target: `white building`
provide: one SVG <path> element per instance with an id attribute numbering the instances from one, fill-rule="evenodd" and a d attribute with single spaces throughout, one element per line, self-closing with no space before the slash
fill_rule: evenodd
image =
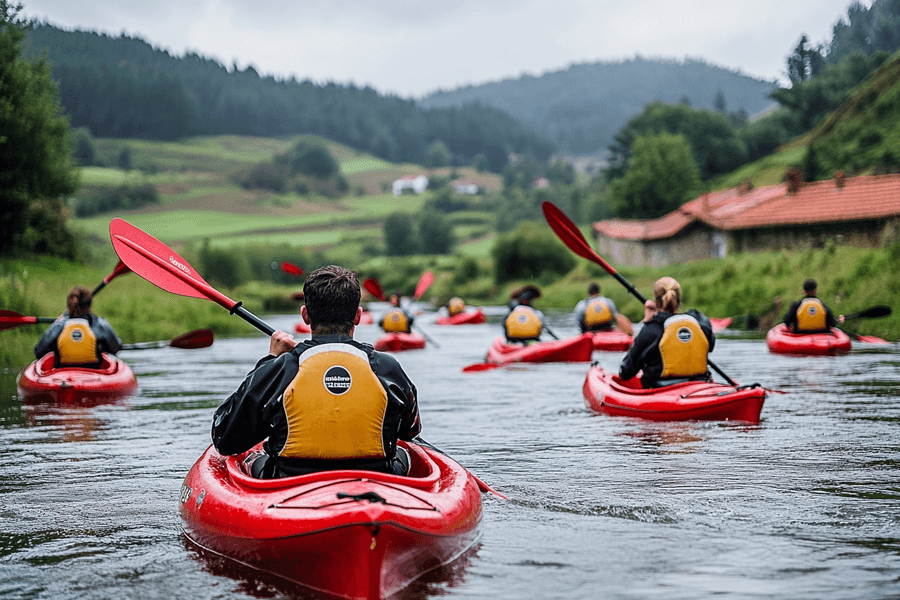
<path id="1" fill-rule="evenodd" d="M 472 179 L 461 179 L 453 182 L 454 189 L 457 194 L 468 194 L 473 195 L 479 193 L 479 186 Z"/>
<path id="2" fill-rule="evenodd" d="M 414 193 L 419 194 L 425 191 L 428 185 L 428 178 L 422 174 L 417 175 L 408 175 L 395 180 L 392 185 L 393 193 L 396 197 L 400 195 L 406 190 L 410 188 Z"/>

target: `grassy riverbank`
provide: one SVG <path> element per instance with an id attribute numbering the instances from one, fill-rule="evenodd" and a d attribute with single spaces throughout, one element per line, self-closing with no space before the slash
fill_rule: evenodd
<path id="1" fill-rule="evenodd" d="M 684 287 L 684 304 L 713 317 L 737 317 L 752 315 L 762 319 L 761 334 L 773 318 L 781 316 L 789 303 L 800 297 L 802 280 L 811 276 L 819 281 L 820 297 L 838 314 L 847 314 L 880 304 L 891 306 L 900 288 L 900 243 L 880 250 L 844 247 L 736 255 L 722 260 L 710 260 L 659 268 L 618 268 L 645 296 L 651 296 L 653 282 L 664 274 L 676 277 Z M 109 320 L 125 343 L 167 339 L 197 328 L 210 328 L 219 336 L 257 335 L 254 329 L 212 302 L 168 294 L 131 273 L 115 278 L 96 298 L 93 310 Z M 112 270 L 113 264 L 102 267 L 75 264 L 49 258 L 0 263 L 0 308 L 32 316 L 57 316 L 63 309 L 65 295 L 75 283 L 94 289 Z M 447 256 L 438 261 L 422 257 L 403 260 L 403 265 L 393 265 L 409 272 L 410 290 L 422 271 L 433 268 L 437 279 L 423 299 L 439 304 L 455 294 L 463 295 L 470 304 L 499 305 L 507 303 L 509 291 L 527 282 L 521 281 L 496 286 L 484 264 L 477 276 L 464 281 L 447 266 L 455 262 Z M 569 310 L 584 296 L 588 283 L 595 280 L 633 322 L 642 319 L 642 305 L 600 267 L 582 259 L 577 267 L 563 277 L 546 274 L 535 282 L 544 292 L 536 304 L 541 309 Z M 264 317 L 267 306 L 280 313 L 296 310 L 286 299 L 301 286 L 300 282 L 292 286 L 250 283 L 233 290 L 218 288 L 232 298 L 241 301 L 251 311 Z M 46 326 L 34 325 L 1 331 L 0 366 L 19 369 L 32 359 L 32 347 Z M 851 322 L 846 325 L 859 333 L 875 335 L 891 340 L 900 340 L 900 313 L 886 318 Z M 778 296 L 783 302 L 777 311 L 772 304 Z M 272 300 L 285 299 L 280 305 Z"/>

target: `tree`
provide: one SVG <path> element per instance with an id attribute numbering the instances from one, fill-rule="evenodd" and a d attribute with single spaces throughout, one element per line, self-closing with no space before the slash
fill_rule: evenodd
<path id="1" fill-rule="evenodd" d="M 452 251 L 455 241 L 451 223 L 441 213 L 432 210 L 420 212 L 418 227 L 419 239 L 419 246 L 423 254 L 448 254 Z"/>
<path id="2" fill-rule="evenodd" d="M 807 36 L 803 35 L 798 45 L 794 50 L 793 54 L 787 58 L 787 73 L 792 84 L 800 83 L 806 81 L 819 74 L 824 64 L 824 59 L 821 46 L 816 48 L 808 47 L 808 41 Z"/>
<path id="3" fill-rule="evenodd" d="M 71 163 L 71 144 L 68 118 L 62 114 L 57 85 L 51 77 L 52 69 L 45 55 L 29 60 L 22 58 L 22 44 L 28 24 L 18 18 L 23 5 L 0 0 L 0 117 L 0 201 L 3 217 L 0 221 L 0 254 L 7 254 L 14 250 L 35 251 L 44 248 L 55 254 L 71 254 L 75 248 L 74 239 L 65 227 L 60 196 L 74 193 L 78 187 L 78 173 Z M 38 222 L 64 222 L 51 233 L 40 232 Z M 47 245 L 40 240 L 48 235 L 56 236 Z"/>
<path id="4" fill-rule="evenodd" d="M 451 153 L 447 147 L 442 141 L 438 140 L 431 145 L 425 155 L 425 166 L 431 168 L 435 168 L 447 166 L 451 163 L 452 157 Z"/>
<path id="5" fill-rule="evenodd" d="M 660 102 L 648 104 L 643 112 L 632 118 L 616 135 L 614 144 L 610 148 L 614 158 L 606 172 L 610 179 L 621 177 L 628 168 L 633 142 L 639 136 L 654 135 L 662 133 L 682 134 L 688 142 L 701 178 L 705 180 L 719 174 L 730 172 L 746 160 L 746 149 L 736 129 L 725 115 L 708 110 L 694 109 L 683 104 L 671 105 Z"/>
<path id="6" fill-rule="evenodd" d="M 383 226 L 385 245 L 388 255 L 395 256 L 402 256 L 414 254 L 417 250 L 412 219 L 409 214 L 401 212 L 395 212 L 388 216 Z"/>
<path id="7" fill-rule="evenodd" d="M 713 106 L 716 112 L 718 112 L 722 114 L 726 114 L 727 110 L 726 98 L 723 91 L 720 89 L 718 89 L 714 99 Z"/>
<path id="8" fill-rule="evenodd" d="M 119 168 L 123 170 L 127 171 L 131 170 L 132 166 L 131 152 L 130 148 L 126 145 L 120 152 L 118 156 L 117 163 Z"/>
<path id="9" fill-rule="evenodd" d="M 692 157 L 690 147 L 684 136 L 662 133 L 655 136 L 640 137 L 635 140 L 630 165 L 624 177 L 613 182 L 611 194 L 618 216 L 628 218 L 656 218 L 674 210 L 698 192 L 701 184 L 698 169 Z"/>
<path id="10" fill-rule="evenodd" d="M 79 128 L 74 131 L 75 141 L 75 145 L 73 151 L 73 158 L 82 166 L 89 166 L 93 165 L 96 159 L 96 152 L 93 138 L 87 128 Z"/>

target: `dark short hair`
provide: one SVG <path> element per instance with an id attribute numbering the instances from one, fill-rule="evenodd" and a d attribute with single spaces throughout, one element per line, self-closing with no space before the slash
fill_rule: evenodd
<path id="1" fill-rule="evenodd" d="M 817 289 L 817 284 L 816 280 L 812 279 L 806 279 L 803 284 L 803 288 L 804 292 L 811 292 Z"/>
<path id="2" fill-rule="evenodd" d="M 593 282 L 589 284 L 588 289 L 588 294 L 594 295 L 595 294 L 599 294 L 600 292 L 600 287 L 597 283 Z"/>
<path id="3" fill-rule="evenodd" d="M 359 283 L 354 272 L 335 265 L 329 265 L 312 271 L 306 278 L 303 289 L 305 303 L 311 326 L 314 332 L 323 335 L 343 333 L 348 335 L 353 326 L 361 295 Z"/>

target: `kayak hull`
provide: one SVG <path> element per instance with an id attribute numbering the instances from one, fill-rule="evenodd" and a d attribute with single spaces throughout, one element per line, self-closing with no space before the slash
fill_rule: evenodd
<path id="1" fill-rule="evenodd" d="M 200 547 L 258 569 L 323 592 L 345 598 L 383 598 L 392 595 L 423 574 L 456 559 L 477 541 L 482 510 L 480 492 L 470 473 L 450 458 L 414 444 L 408 444 L 412 465 L 409 477 L 350 470 L 326 472 L 273 480 L 257 480 L 247 475 L 241 463 L 248 453 L 226 458 L 210 447 L 193 466 L 184 480 L 181 497 L 181 514 L 185 536 Z"/>
<path id="2" fill-rule="evenodd" d="M 311 332 L 311 328 L 308 324 L 301 320 L 294 325 L 294 332 L 301 334 L 307 334 Z"/>
<path id="3" fill-rule="evenodd" d="M 644 389 L 637 377 L 624 381 L 596 364 L 588 372 L 583 387 L 586 406 L 596 412 L 614 416 L 628 416 L 657 421 L 734 421 L 758 423 L 766 396 L 766 390 L 756 384 L 750 386 L 734 386 L 707 381 L 685 382 L 665 387 Z"/>
<path id="4" fill-rule="evenodd" d="M 411 350 L 422 349 L 426 347 L 426 341 L 424 337 L 417 333 L 387 333 L 377 339 L 374 345 L 375 350 L 387 352 L 395 352 Z"/>
<path id="5" fill-rule="evenodd" d="M 133 393 L 138 387 L 136 378 L 131 368 L 122 360 L 111 354 L 102 354 L 102 360 L 99 368 L 73 367 L 54 368 L 54 354 L 51 352 L 29 364 L 17 378 L 17 387 L 19 395 L 27 401 L 72 404 L 124 397 Z"/>
<path id="6" fill-rule="evenodd" d="M 450 316 L 443 316 L 436 318 L 435 324 L 445 326 L 452 325 L 475 324 L 482 324 L 486 322 L 486 317 L 482 309 L 478 309 L 474 311 L 467 311 Z"/>
<path id="7" fill-rule="evenodd" d="M 566 339 L 540 342 L 526 345 L 507 343 L 503 337 L 497 337 L 487 351 L 486 362 L 490 364 L 504 364 L 520 362 L 538 363 L 545 362 L 590 362 L 594 347 L 592 334 L 587 333 Z"/>
<path id="8" fill-rule="evenodd" d="M 616 352 L 627 351 L 633 344 L 634 340 L 633 336 L 617 330 L 603 331 L 592 332 L 594 350 L 603 351 Z"/>
<path id="9" fill-rule="evenodd" d="M 841 330 L 833 328 L 830 333 L 816 333 L 796 334 L 792 332 L 782 323 L 769 330 L 766 337 L 767 347 L 771 353 L 781 354 L 822 356 L 823 355 L 842 355 L 850 352 L 852 344 L 850 337 Z"/>

